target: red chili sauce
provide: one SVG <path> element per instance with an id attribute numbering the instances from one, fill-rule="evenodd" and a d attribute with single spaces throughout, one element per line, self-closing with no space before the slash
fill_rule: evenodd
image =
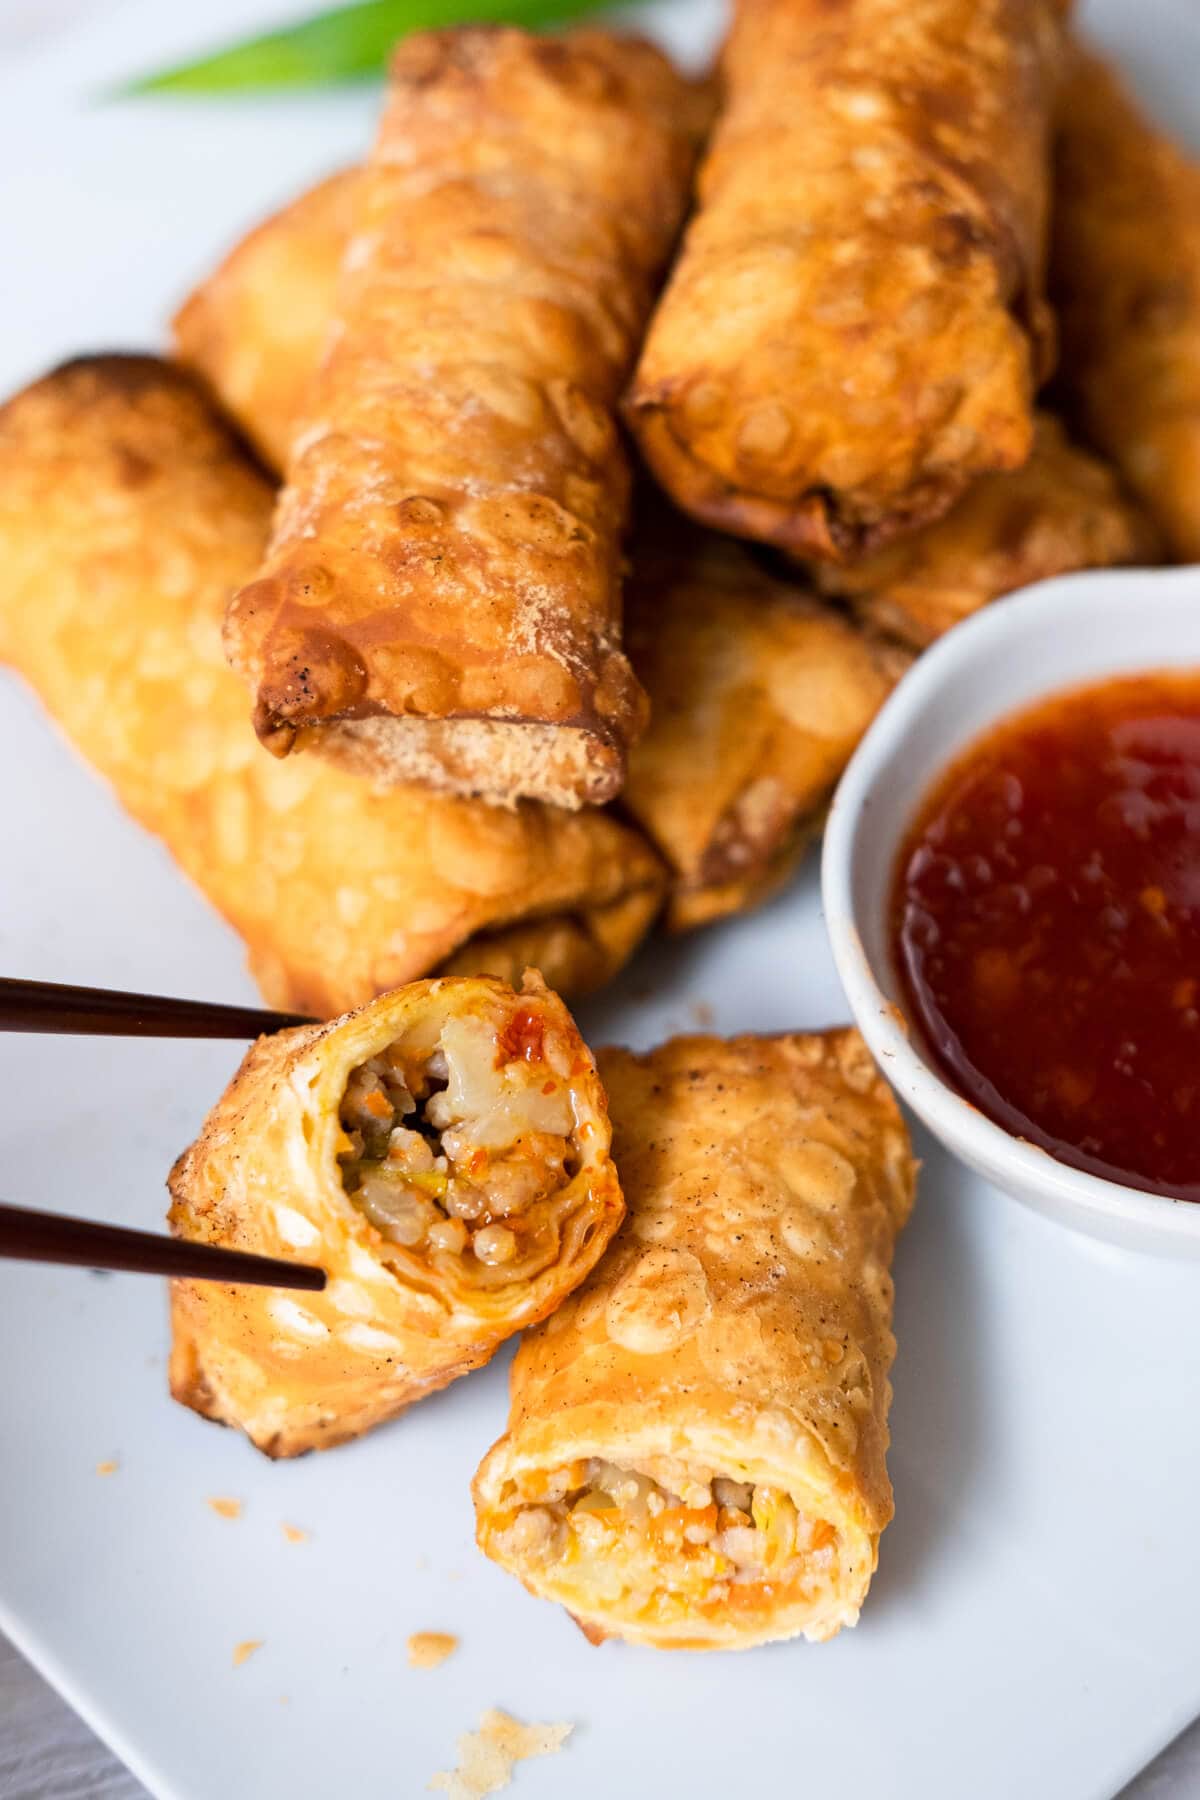
<path id="1" fill-rule="evenodd" d="M 940 1070 L 962 1094 L 993 1120 L 1066 1164 L 1149 1191 L 1200 1202 L 1200 674 L 1137 677 L 1067 693 L 1009 718 L 974 744 L 928 793 L 900 851 L 892 899 L 893 944 L 908 1009 Z"/>

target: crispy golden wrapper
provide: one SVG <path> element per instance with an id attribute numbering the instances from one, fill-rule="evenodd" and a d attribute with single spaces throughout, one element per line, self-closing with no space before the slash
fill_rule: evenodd
<path id="1" fill-rule="evenodd" d="M 302 1295 L 208 1282 L 173 1282 L 170 1384 L 175 1398 L 213 1419 L 239 1427 L 269 1456 L 289 1456 L 343 1442 L 395 1416 L 415 1400 L 485 1362 L 507 1336 L 547 1314 L 594 1267 L 623 1215 L 603 1091 L 589 1053 L 561 1001 L 533 977 L 521 992 L 488 980 L 443 978 L 411 984 L 333 1022 L 260 1038 L 170 1177 L 172 1230 L 193 1240 L 319 1264 L 330 1278 L 323 1292 Z"/>
<path id="2" fill-rule="evenodd" d="M 351 232 L 357 171 L 350 169 L 334 174 L 264 221 L 235 246 L 213 273 L 188 297 L 171 322 L 178 359 L 204 378 L 269 468 L 281 474 L 321 356 L 334 310 L 341 259 Z"/>
<path id="3" fill-rule="evenodd" d="M 254 975 L 271 1004 L 326 1016 L 437 967 L 518 977 L 526 962 L 538 964 L 555 985 L 577 991 L 605 979 L 625 960 L 648 927 L 662 895 L 662 874 L 648 845 L 605 814 L 572 815 L 530 804 L 510 813 L 411 787 L 381 790 L 316 758 L 277 762 L 258 746 L 246 720 L 244 691 L 222 657 L 219 627 L 228 592 L 261 553 L 271 509 L 271 490 L 183 372 L 150 358 L 113 356 L 72 363 L 21 393 L 0 412 L 0 654 L 27 679 L 79 750 L 112 782 L 123 804 L 167 845 L 185 871 L 246 940 Z"/>
<path id="4" fill-rule="evenodd" d="M 541 40 L 515 30 L 483 27 L 409 37 L 396 52 L 379 139 L 356 185 L 354 231 L 342 264 L 333 326 L 289 460 L 288 478 L 261 573 L 230 603 L 226 649 L 255 695 L 255 727 L 273 752 L 317 748 L 387 780 L 411 779 L 508 804 L 526 795 L 569 808 L 610 798 L 623 780 L 625 749 L 644 721 L 644 701 L 620 647 L 620 554 L 630 479 L 612 416 L 686 202 L 697 108 L 689 85 L 652 46 L 599 33 Z"/>
<path id="5" fill-rule="evenodd" d="M 698 207 L 649 332 L 626 409 L 650 465 L 678 503 L 701 520 L 807 557 L 838 558 L 867 550 L 943 512 L 976 475 L 1018 466 L 1030 451 L 1032 388 L 1049 361 L 1049 320 L 1042 296 L 1049 123 L 1061 43 L 1057 0 L 751 0 L 738 0 L 724 59 L 726 105 L 700 172 Z"/>
<path id="6" fill-rule="evenodd" d="M 851 754 L 909 659 L 814 597 L 804 583 L 773 578 L 742 545 L 664 515 L 652 509 L 634 537 L 632 579 L 627 594 L 627 637 L 634 668 L 652 700 L 651 727 L 632 751 L 621 805 L 648 834 L 673 870 L 666 920 L 674 930 L 689 929 L 760 903 L 786 879 L 821 826 L 833 788 Z"/>
<path id="7" fill-rule="evenodd" d="M 900 1112 L 855 1031 L 767 1038 L 680 1038 L 641 1058 L 620 1050 L 600 1055 L 629 1218 L 591 1279 L 521 1346 L 513 1366 L 510 1426 L 482 1463 L 474 1484 L 479 1545 L 537 1594 L 563 1603 L 595 1641 L 610 1634 L 663 1648 L 738 1648 L 798 1634 L 821 1641 L 858 1618 L 893 1504 L 885 1463 L 890 1388 L 893 1243 L 911 1208 L 916 1168 Z"/>
<path id="8" fill-rule="evenodd" d="M 1060 102 L 1050 288 L 1061 320 L 1061 387 L 1071 415 L 1086 439 L 1110 456 L 1161 529 L 1177 560 L 1200 561 L 1200 164 L 1150 124 L 1116 74 L 1097 57 L 1075 50 Z"/>
<path id="9" fill-rule="evenodd" d="M 1150 519 L 1124 491 L 1111 466 L 1071 442 L 1056 417 L 1039 412 L 1032 454 L 1021 470 L 982 476 L 942 519 L 854 564 L 812 566 L 812 577 L 823 593 L 849 600 L 868 623 L 920 649 L 991 601 L 1036 581 L 1079 570 L 1155 561 L 1160 551 L 1159 537 Z"/>

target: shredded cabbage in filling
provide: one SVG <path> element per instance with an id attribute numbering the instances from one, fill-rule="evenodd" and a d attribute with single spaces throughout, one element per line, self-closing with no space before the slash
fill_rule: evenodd
<path id="1" fill-rule="evenodd" d="M 783 1489 L 721 1476 L 698 1478 L 679 1465 L 656 1464 L 653 1475 L 593 1457 L 552 1474 L 529 1472 L 522 1477 L 522 1502 L 501 1524 L 498 1544 L 504 1554 L 534 1565 L 549 1584 L 585 1597 L 588 1612 L 607 1606 L 624 1617 L 664 1622 L 773 1601 L 799 1599 L 835 1569 L 839 1534 L 827 1520 L 807 1517 Z"/>
<path id="2" fill-rule="evenodd" d="M 352 1071 L 339 1110 L 346 1146 L 339 1154 L 343 1185 L 356 1206 L 388 1242 L 410 1253 L 457 1258 L 472 1278 L 487 1285 L 530 1275 L 553 1254 L 553 1230 L 546 1203 L 570 1181 L 580 1165 L 572 1143 L 576 1120 L 571 1089 L 572 1048 L 535 1010 L 527 1008 L 501 1022 L 477 1015 L 446 1020 L 434 1039 L 416 1028 Z"/>

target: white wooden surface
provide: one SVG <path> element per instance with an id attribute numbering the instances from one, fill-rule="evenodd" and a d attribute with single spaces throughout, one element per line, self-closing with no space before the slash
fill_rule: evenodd
<path id="1" fill-rule="evenodd" d="M 145 1791 L 71 1710 L 0 1635 L 0 1800 L 139 1800 Z M 0 0 L 0 58 L 69 27 L 72 20 L 87 13 L 93 19 L 99 7 L 119 5 L 120 0 Z M 1122 1800 L 1191 1800 L 1200 1795 L 1200 1720 L 1123 1793 Z M 204 0 L 188 0 L 200 11 Z"/>

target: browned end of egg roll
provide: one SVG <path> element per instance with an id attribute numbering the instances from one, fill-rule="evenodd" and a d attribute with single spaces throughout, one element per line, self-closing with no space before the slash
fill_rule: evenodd
<path id="1" fill-rule="evenodd" d="M 820 827 L 831 793 L 849 757 L 909 659 L 813 596 L 806 584 L 774 578 L 742 545 L 649 509 L 635 536 L 628 604 L 628 643 L 633 664 L 651 699 L 651 725 L 632 752 L 622 805 L 663 853 L 673 874 L 666 920 L 676 931 L 698 926 L 761 902 L 785 880 Z"/>
<path id="2" fill-rule="evenodd" d="M 1200 163 L 1152 126 L 1117 75 L 1098 58 L 1075 48 L 1059 108 L 1051 269 L 1052 296 L 1061 320 L 1060 387 L 1070 414 L 1086 439 L 1110 456 L 1163 532 L 1172 555 L 1182 562 L 1200 558 Z"/>
<path id="3" fill-rule="evenodd" d="M 221 655 L 221 621 L 228 594 L 261 555 L 273 502 L 270 487 L 185 374 L 152 358 L 108 356 L 72 363 L 24 391 L 0 410 L 0 656 L 22 673 L 68 736 L 247 942 L 253 973 L 271 1004 L 326 1016 L 442 965 L 515 977 L 533 960 L 559 988 L 590 987 L 614 972 L 647 929 L 662 896 L 658 859 L 634 831 L 598 812 L 574 815 L 527 803 L 511 813 L 411 786 L 384 790 L 319 759 L 274 760 L 258 746 L 246 720 L 244 690 Z"/>
<path id="4" fill-rule="evenodd" d="M 170 1177 L 172 1230 L 188 1239 L 319 1264 L 329 1277 L 323 1292 L 298 1296 L 276 1290 L 203 1282 L 173 1283 L 171 1382 L 174 1397 L 209 1417 L 240 1428 L 270 1456 L 290 1456 L 353 1438 L 486 1360 L 505 1337 L 547 1314 L 594 1267 L 621 1219 L 624 1204 L 611 1156 L 605 1098 L 591 1057 L 561 1001 L 533 977 L 519 994 L 496 980 L 442 978 L 409 985 L 333 1022 L 260 1038 Z"/>
<path id="5" fill-rule="evenodd" d="M 357 170 L 347 169 L 327 178 L 251 231 L 185 301 L 171 322 L 177 357 L 205 379 L 269 469 L 282 473 L 333 316 L 341 259 L 351 231 Z"/>
<path id="6" fill-rule="evenodd" d="M 911 1208 L 916 1168 L 900 1112 L 855 1031 L 770 1038 L 681 1038 L 644 1057 L 617 1050 L 601 1056 L 628 1219 L 588 1282 L 522 1344 L 513 1365 L 510 1425 L 480 1466 L 474 1485 L 479 1545 L 537 1594 L 563 1603 L 595 1641 L 611 1635 L 664 1648 L 740 1648 L 801 1633 L 818 1642 L 857 1620 L 893 1503 L 885 1462 L 890 1389 L 893 1243 Z"/>
<path id="7" fill-rule="evenodd" d="M 380 136 L 356 184 L 352 234 L 341 267 L 333 324 L 289 458 L 288 477 L 263 566 L 230 604 L 226 640 L 229 656 L 254 693 L 256 730 L 274 753 L 314 747 L 385 780 L 409 779 L 506 804 L 528 795 L 566 808 L 609 799 L 622 783 L 626 747 L 644 722 L 645 703 L 621 648 L 620 557 L 630 481 L 613 414 L 686 202 L 697 106 L 688 84 L 652 46 L 595 32 L 544 41 L 512 29 L 482 27 L 410 37 L 396 51 Z"/>
<path id="8" fill-rule="evenodd" d="M 698 206 L 651 326 L 627 404 L 627 417 L 653 470 L 681 506 L 707 522 L 807 557 L 839 558 L 865 551 L 940 514 L 983 471 L 1017 467 L 1030 451 L 1032 389 L 1050 358 L 1050 319 L 1042 297 L 1049 124 L 1062 37 L 1056 0 L 738 0 L 724 59 L 725 106 L 699 175 Z"/>
<path id="9" fill-rule="evenodd" d="M 1021 469 L 981 477 L 944 518 L 862 560 L 846 565 L 814 565 L 810 573 L 822 592 L 850 601 L 863 620 L 919 649 L 996 598 L 1037 581 L 1078 570 L 1157 561 L 1160 539 L 1149 517 L 1126 493 L 1111 466 L 1070 441 L 1057 417 L 1039 412 L 1031 457 Z"/>

